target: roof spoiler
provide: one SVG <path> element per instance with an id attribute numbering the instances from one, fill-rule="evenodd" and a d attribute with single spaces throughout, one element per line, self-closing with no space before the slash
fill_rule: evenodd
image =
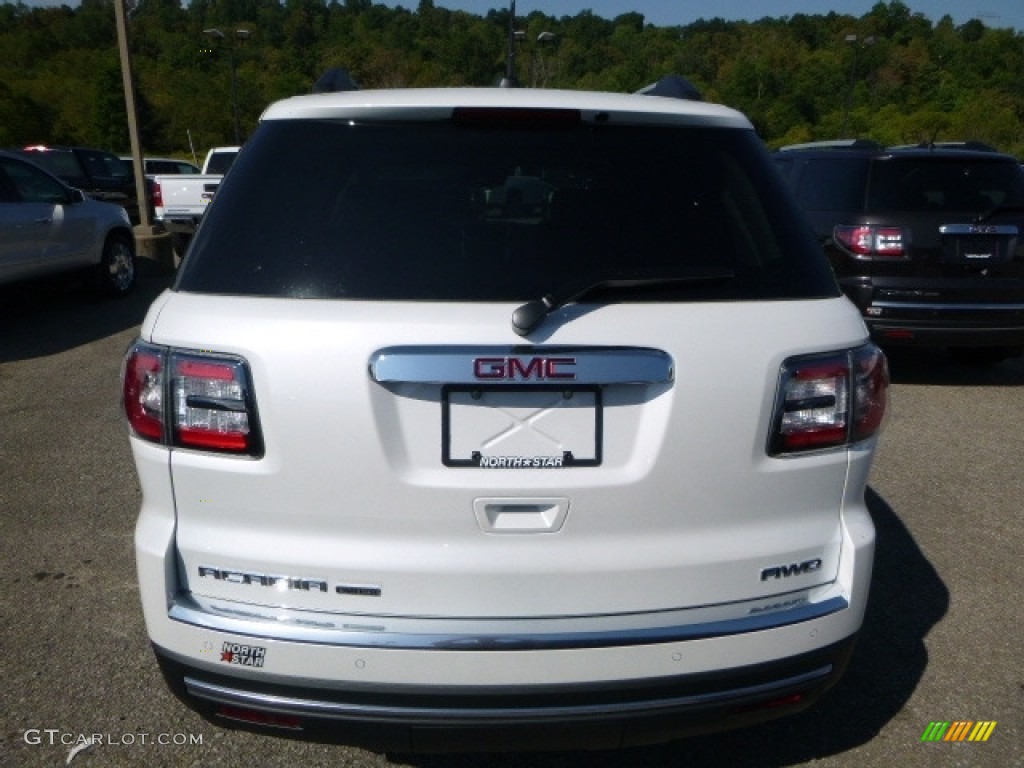
<path id="1" fill-rule="evenodd" d="M 359 90 L 359 86 L 351 77 L 348 71 L 343 68 L 332 68 L 325 71 L 321 77 L 313 84 L 312 93 L 327 93 Z"/>
<path id="2" fill-rule="evenodd" d="M 699 90 L 689 80 L 677 75 L 666 75 L 655 82 L 637 91 L 636 94 L 681 99 L 695 101 L 704 101 L 703 97 Z"/>

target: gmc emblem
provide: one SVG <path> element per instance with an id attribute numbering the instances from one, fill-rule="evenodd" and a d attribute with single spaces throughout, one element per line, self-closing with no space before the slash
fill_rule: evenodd
<path id="1" fill-rule="evenodd" d="M 576 379 L 576 372 L 564 369 L 576 366 L 576 357 L 535 357 L 526 359 L 515 357 L 482 357 L 473 359 L 473 374 L 476 379 L 485 380 L 507 380 L 538 381 L 551 380 L 560 381 Z"/>

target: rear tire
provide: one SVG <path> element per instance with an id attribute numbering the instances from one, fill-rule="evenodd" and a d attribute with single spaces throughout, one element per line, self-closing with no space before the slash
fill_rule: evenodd
<path id="1" fill-rule="evenodd" d="M 110 297 L 126 295 L 134 289 L 137 275 L 134 239 L 123 233 L 114 233 L 107 237 L 100 262 L 95 269 L 94 277 L 95 287 L 100 295 Z"/>

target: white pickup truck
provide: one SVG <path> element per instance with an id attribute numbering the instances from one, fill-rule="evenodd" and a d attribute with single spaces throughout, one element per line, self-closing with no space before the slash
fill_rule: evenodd
<path id="1" fill-rule="evenodd" d="M 214 147 L 207 154 L 200 174 L 160 174 L 153 177 L 150 190 L 155 221 L 161 224 L 176 240 L 176 250 L 182 252 L 195 230 L 223 177 L 240 150 L 238 146 Z"/>

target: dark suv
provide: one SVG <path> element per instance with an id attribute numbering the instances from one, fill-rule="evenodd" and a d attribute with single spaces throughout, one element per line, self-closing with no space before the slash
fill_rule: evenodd
<path id="1" fill-rule="evenodd" d="M 800 144 L 774 153 L 775 163 L 789 182 L 832 264 L 844 292 L 860 309 L 876 341 L 885 345 L 910 344 L 948 347 L 962 360 L 989 364 L 1022 354 L 1024 346 L 1024 173 L 1013 157 L 972 145 L 884 148 L 870 141 Z"/>
<path id="2" fill-rule="evenodd" d="M 92 198 L 120 205 L 126 210 L 132 223 L 139 224 L 139 212 L 132 167 L 112 153 L 93 148 L 43 145 L 33 145 L 15 151 L 51 173 L 72 187 L 80 189 Z"/>

